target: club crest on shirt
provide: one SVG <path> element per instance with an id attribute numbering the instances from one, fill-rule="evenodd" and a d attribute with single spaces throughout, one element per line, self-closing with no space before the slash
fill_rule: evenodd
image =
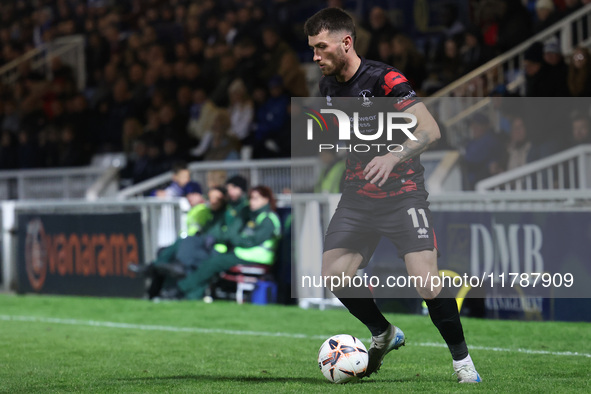
<path id="1" fill-rule="evenodd" d="M 361 90 L 358 95 L 360 98 L 361 96 L 363 100 L 361 105 L 365 107 L 369 107 L 373 104 L 372 101 L 369 100 L 369 97 L 374 97 L 371 92 L 370 90 L 366 89 L 362 90 Z"/>

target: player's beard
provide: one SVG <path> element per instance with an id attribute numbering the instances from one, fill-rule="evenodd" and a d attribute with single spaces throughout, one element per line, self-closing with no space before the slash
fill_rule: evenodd
<path id="1" fill-rule="evenodd" d="M 340 53 L 335 55 L 333 62 L 332 61 L 333 65 L 331 68 L 323 70 L 324 75 L 329 76 L 333 76 L 341 74 L 346 64 L 346 57 L 344 53 Z"/>

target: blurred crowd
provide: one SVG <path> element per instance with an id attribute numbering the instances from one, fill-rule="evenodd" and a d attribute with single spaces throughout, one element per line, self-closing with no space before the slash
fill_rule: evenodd
<path id="1" fill-rule="evenodd" d="M 17 0 L 0 2 L 0 63 L 6 64 L 31 50 L 62 36 L 81 35 L 85 38 L 86 86 L 82 91 L 77 88 L 75 70 L 57 58 L 50 60 L 51 80 L 36 72 L 27 61 L 19 66 L 19 77 L 15 84 L 0 86 L 0 169 L 79 166 L 88 164 L 95 153 L 125 152 L 129 162 L 121 175 L 132 184 L 172 169 L 174 162 L 183 161 L 290 157 L 290 97 L 312 95 L 302 63 L 311 61 L 312 56 L 301 28 L 306 18 L 324 6 L 338 6 L 350 11 L 358 26 L 356 46 L 362 56 L 391 64 L 405 73 L 420 95 L 429 95 L 571 13 L 591 0 L 478 0 L 470 2 L 467 14 L 456 2 L 440 3 L 436 10 L 437 28 L 425 33 L 408 21 L 402 26 L 397 22 L 396 2 L 330 0 L 326 2 L 270 0 L 38 0 L 33 1 Z M 556 43 L 541 43 L 526 53 L 527 94 L 533 96 L 587 96 L 591 88 L 589 52 L 586 48 L 576 49 L 567 65 Z"/>

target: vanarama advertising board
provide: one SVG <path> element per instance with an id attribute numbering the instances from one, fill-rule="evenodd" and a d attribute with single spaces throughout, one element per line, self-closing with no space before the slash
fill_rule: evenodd
<path id="1" fill-rule="evenodd" d="M 139 212 L 109 214 L 24 214 L 18 216 L 18 268 L 19 292 L 25 293 L 64 294 L 104 296 L 140 297 L 144 289 L 144 281 L 126 268 L 131 263 L 138 263 L 144 260 L 141 218 Z"/>

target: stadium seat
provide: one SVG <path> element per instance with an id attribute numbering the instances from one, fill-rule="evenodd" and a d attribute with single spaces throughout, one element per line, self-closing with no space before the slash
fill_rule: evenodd
<path id="1" fill-rule="evenodd" d="M 252 292 L 256 287 L 257 283 L 270 277 L 273 267 L 272 265 L 258 264 L 250 264 L 246 265 L 239 264 L 220 274 L 220 279 L 236 283 L 236 299 L 237 303 L 242 304 L 244 301 L 244 292 L 248 291 Z"/>

